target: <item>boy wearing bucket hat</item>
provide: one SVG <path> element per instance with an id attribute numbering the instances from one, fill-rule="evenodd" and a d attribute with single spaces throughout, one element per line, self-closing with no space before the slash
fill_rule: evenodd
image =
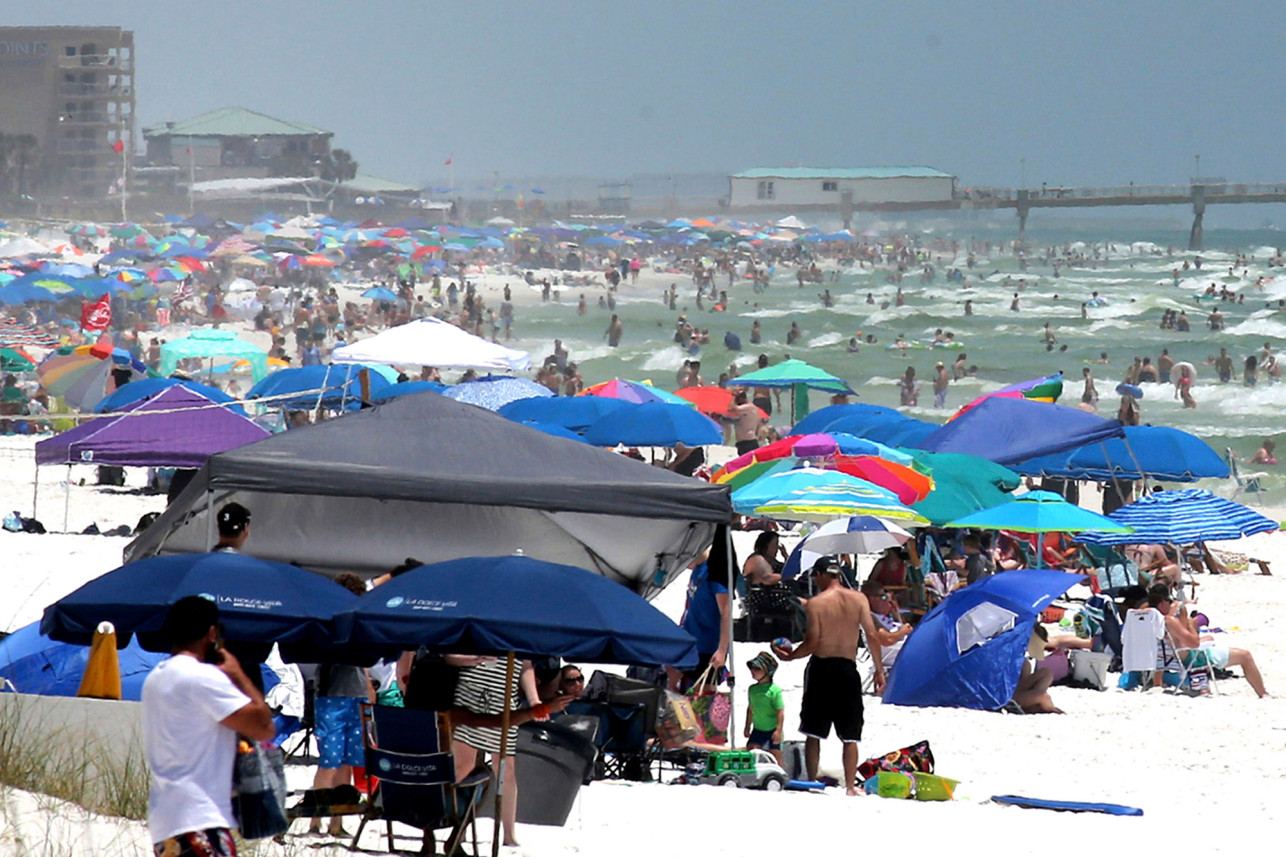
<path id="1" fill-rule="evenodd" d="M 772 681 L 779 662 L 769 652 L 762 652 L 746 663 L 755 682 L 748 690 L 749 701 L 744 732 L 748 749 L 765 749 L 772 753 L 778 764 L 782 764 L 781 749 L 785 711 L 781 688 Z"/>

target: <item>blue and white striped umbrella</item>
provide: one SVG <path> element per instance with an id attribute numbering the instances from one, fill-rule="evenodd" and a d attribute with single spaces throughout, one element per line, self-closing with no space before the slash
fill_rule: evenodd
<path id="1" fill-rule="evenodd" d="M 1205 489 L 1186 489 L 1153 493 L 1112 513 L 1109 517 L 1132 528 L 1132 533 L 1084 533 L 1078 536 L 1078 541 L 1107 545 L 1132 544 L 1183 544 L 1214 540 L 1232 540 L 1257 533 L 1277 530 L 1278 524 L 1245 506 L 1217 496 Z"/>
<path id="2" fill-rule="evenodd" d="M 447 387 L 442 393 L 446 397 L 462 402 L 479 406 L 496 412 L 503 406 L 523 399 L 552 397 L 553 393 L 548 388 L 527 379 L 504 376 L 486 376 L 474 380 L 461 382 L 455 385 Z"/>

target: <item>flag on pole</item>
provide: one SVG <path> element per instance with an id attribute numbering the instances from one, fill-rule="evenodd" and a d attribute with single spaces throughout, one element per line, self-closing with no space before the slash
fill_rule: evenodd
<path id="1" fill-rule="evenodd" d="M 81 326 L 84 330 L 95 332 L 105 330 L 111 325 L 112 314 L 110 298 L 109 294 L 105 294 L 95 302 L 83 302 L 81 317 Z"/>
<path id="2" fill-rule="evenodd" d="M 119 139 L 112 144 L 112 148 L 117 154 L 121 154 L 124 150 L 125 146 L 124 141 Z"/>
<path id="3" fill-rule="evenodd" d="M 445 165 L 451 165 L 453 161 L 453 155 L 447 158 L 444 164 Z"/>

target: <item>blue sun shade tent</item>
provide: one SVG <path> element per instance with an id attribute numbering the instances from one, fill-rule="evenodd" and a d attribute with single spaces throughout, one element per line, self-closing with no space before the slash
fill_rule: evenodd
<path id="1" fill-rule="evenodd" d="M 1006 466 L 1100 441 L 1125 436 L 1119 420 L 1103 418 L 1077 409 L 1032 400 L 992 397 L 915 442 L 913 446 L 932 452 L 952 452 L 975 455 Z"/>
<path id="2" fill-rule="evenodd" d="M 1030 569 L 996 574 L 955 592 L 927 613 L 904 643 L 882 701 L 888 704 L 929 707 L 934 706 L 997 710 L 1011 700 L 1021 672 L 1021 666 L 1037 615 L 1057 597 L 1084 577 L 1045 569 Z"/>

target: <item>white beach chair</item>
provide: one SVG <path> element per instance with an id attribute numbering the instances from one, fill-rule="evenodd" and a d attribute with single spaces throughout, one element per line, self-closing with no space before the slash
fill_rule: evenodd
<path id="1" fill-rule="evenodd" d="M 1236 485 L 1231 499 L 1235 499 L 1242 494 L 1255 494 L 1261 506 L 1265 505 L 1262 497 L 1263 489 L 1261 479 L 1268 474 L 1263 472 L 1241 474 L 1238 466 L 1236 457 L 1230 447 L 1225 448 L 1225 458 L 1229 466 L 1230 475 Z"/>

